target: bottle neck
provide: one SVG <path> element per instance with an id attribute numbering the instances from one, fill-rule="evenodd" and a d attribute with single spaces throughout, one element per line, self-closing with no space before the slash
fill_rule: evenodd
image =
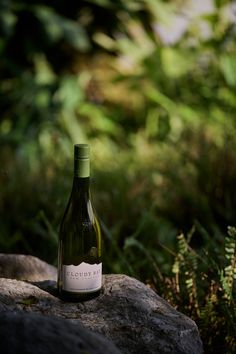
<path id="1" fill-rule="evenodd" d="M 76 199 L 83 199 L 85 198 L 86 200 L 90 198 L 90 178 L 88 177 L 82 177 L 74 176 L 73 183 L 73 194 Z"/>
<path id="2" fill-rule="evenodd" d="M 89 158 L 83 159 L 76 159 L 75 157 L 74 162 L 74 172 L 73 189 L 75 193 L 76 191 L 76 198 L 83 198 L 88 199 L 89 197 L 90 174 L 90 162 Z"/>
<path id="3" fill-rule="evenodd" d="M 84 178 L 86 179 L 90 177 L 90 162 L 89 158 L 77 159 L 75 157 L 74 162 L 74 178 L 78 178 L 82 179 Z"/>

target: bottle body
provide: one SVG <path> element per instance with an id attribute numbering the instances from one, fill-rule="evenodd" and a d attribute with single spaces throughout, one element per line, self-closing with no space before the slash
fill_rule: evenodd
<path id="1" fill-rule="evenodd" d="M 101 240 L 101 233 L 99 224 L 92 207 L 89 186 L 89 169 L 88 167 L 89 161 L 86 162 L 83 160 L 80 165 L 80 159 L 75 159 L 75 171 L 71 195 L 61 223 L 59 237 L 58 264 L 58 288 L 60 297 L 65 300 L 72 301 L 82 301 L 93 297 L 99 294 L 102 284 Z"/>

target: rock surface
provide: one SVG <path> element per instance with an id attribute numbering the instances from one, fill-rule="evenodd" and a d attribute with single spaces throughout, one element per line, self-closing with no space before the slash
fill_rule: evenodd
<path id="1" fill-rule="evenodd" d="M 104 275 L 104 287 L 100 296 L 87 302 L 77 303 L 67 303 L 63 302 L 55 296 L 55 282 L 40 282 L 32 284 L 28 282 L 0 278 L 0 312 L 36 313 L 55 318 L 56 317 L 71 324 L 83 325 L 87 328 L 103 335 L 114 342 L 116 346 L 122 353 L 137 354 L 166 353 L 197 354 L 202 353 L 202 345 L 196 324 L 189 318 L 173 309 L 170 305 L 153 291 L 137 280 L 124 275 Z M 37 329 L 39 338 L 43 326 Z"/>
<path id="2" fill-rule="evenodd" d="M 42 281 L 50 279 L 55 281 L 57 277 L 57 268 L 35 257 L 30 255 L 8 254 L 4 254 L 0 253 L 0 278 L 12 278 L 20 280 L 37 281 Z"/>
<path id="3" fill-rule="evenodd" d="M 109 341 L 102 336 L 86 329 L 78 323 L 74 324 L 68 321 L 52 317 L 44 316 L 34 313 L 26 313 L 22 312 L 2 312 L 0 318 L 0 334 L 1 352 L 5 354 L 22 354 L 83 354 L 121 354 L 121 352 Z"/>

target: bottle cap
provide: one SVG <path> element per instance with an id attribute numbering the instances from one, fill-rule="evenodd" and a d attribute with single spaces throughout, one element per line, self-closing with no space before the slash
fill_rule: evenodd
<path id="1" fill-rule="evenodd" d="M 88 144 L 75 144 L 74 147 L 74 158 L 77 159 L 89 159 L 90 155 L 90 148 Z"/>

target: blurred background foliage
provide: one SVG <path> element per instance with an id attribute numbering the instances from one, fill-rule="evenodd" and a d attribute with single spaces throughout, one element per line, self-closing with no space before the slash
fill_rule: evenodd
<path id="1" fill-rule="evenodd" d="M 222 352 L 229 353 L 235 349 L 235 307 L 234 302 L 236 270 L 235 262 L 235 234 L 232 227 L 227 235 L 227 226 L 235 226 L 236 214 L 236 48 L 235 39 L 236 7 L 233 1 L 212 0 L 195 2 L 190 0 L 163 1 L 159 0 L 90 0 L 84 1 L 2 0 L 0 4 L 0 156 L 1 162 L 0 185 L 0 204 L 1 220 L 0 247 L 2 252 L 29 253 L 56 264 L 58 227 L 71 188 L 73 169 L 73 144 L 88 142 L 92 148 L 92 183 L 93 199 L 103 227 L 105 255 L 104 260 L 106 272 L 123 272 L 137 277 L 148 284 L 180 310 L 190 315 L 197 321 L 208 353 L 224 348 Z"/>

